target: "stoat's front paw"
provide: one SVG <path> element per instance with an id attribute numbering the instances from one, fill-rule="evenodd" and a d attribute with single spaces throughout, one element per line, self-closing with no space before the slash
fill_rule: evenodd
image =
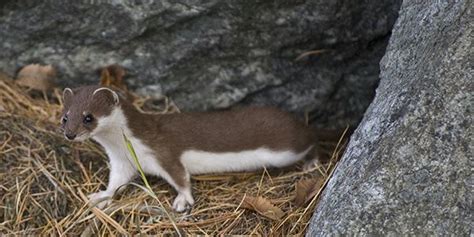
<path id="1" fill-rule="evenodd" d="M 191 209 L 194 204 L 194 201 L 191 196 L 191 198 L 186 198 L 186 196 L 182 194 L 178 194 L 173 203 L 173 209 L 177 212 L 182 212 Z"/>
<path id="2" fill-rule="evenodd" d="M 100 192 L 93 193 L 89 195 L 88 196 L 89 200 L 89 204 L 90 206 L 94 206 L 100 209 L 102 209 L 111 204 L 112 200 L 112 195 L 108 192 L 104 191 L 100 191 Z"/>

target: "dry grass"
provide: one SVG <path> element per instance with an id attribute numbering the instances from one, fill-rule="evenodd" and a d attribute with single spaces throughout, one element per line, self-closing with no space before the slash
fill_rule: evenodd
<path id="1" fill-rule="evenodd" d="M 57 130 L 61 105 L 53 98 L 48 101 L 42 99 L 33 99 L 9 79 L 1 78 L 0 84 L 0 235 L 81 235 L 85 236 L 127 234 L 171 234 L 175 235 L 198 234 L 214 235 L 229 234 L 247 234 L 283 236 L 292 235 L 303 235 L 315 207 L 320 191 L 305 206 L 297 207 L 294 202 L 296 182 L 306 178 L 315 178 L 328 179 L 341 152 L 343 145 L 326 144 L 327 152 L 332 157 L 330 163 L 305 173 L 297 167 L 281 171 L 272 170 L 253 173 L 239 173 L 195 176 L 192 180 L 196 204 L 190 213 L 182 214 L 174 213 L 171 209 L 171 203 L 176 194 L 168 184 L 160 179 L 148 177 L 159 200 L 154 199 L 143 190 L 141 181 L 137 178 L 134 184 L 127 185 L 119 196 L 114 197 L 113 205 L 104 210 L 89 208 L 85 196 L 90 193 L 104 188 L 108 178 L 107 159 L 100 147 L 92 142 L 78 143 L 67 142 Z M 254 211 L 242 208 L 244 196 L 264 197 L 284 212 L 282 219 L 272 220 Z M 160 201 L 166 210 L 160 207 Z"/>

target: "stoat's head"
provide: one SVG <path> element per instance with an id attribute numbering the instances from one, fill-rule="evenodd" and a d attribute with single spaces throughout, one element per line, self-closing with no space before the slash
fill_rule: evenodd
<path id="1" fill-rule="evenodd" d="M 66 88 L 63 92 L 63 101 L 64 107 L 61 119 L 61 127 L 67 140 L 82 141 L 90 137 L 95 133 L 100 130 L 103 125 L 97 121 L 102 118 L 109 116 L 115 107 L 119 106 L 119 98 L 117 93 L 108 87 L 92 86 L 87 86 L 74 89 Z"/>

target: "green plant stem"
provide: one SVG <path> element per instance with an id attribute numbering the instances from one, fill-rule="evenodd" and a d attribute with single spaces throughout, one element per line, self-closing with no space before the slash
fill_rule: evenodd
<path id="1" fill-rule="evenodd" d="M 173 226 L 175 229 L 179 237 L 183 236 L 182 235 L 179 229 L 176 224 L 175 220 L 174 219 L 166 210 L 163 205 L 154 192 L 149 184 L 147 179 L 142 168 L 137 155 L 130 140 L 128 138 L 122 130 L 122 134 L 127 148 L 134 161 L 136 166 L 145 185 L 148 190 L 149 194 L 158 201 L 158 202 L 163 209 L 163 210 L 171 221 Z"/>

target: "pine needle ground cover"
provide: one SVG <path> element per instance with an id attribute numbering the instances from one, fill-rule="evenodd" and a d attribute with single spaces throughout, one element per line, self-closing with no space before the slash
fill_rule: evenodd
<path id="1" fill-rule="evenodd" d="M 193 192 L 197 204 L 187 213 L 174 213 L 170 205 L 177 194 L 163 179 L 147 177 L 155 196 L 150 194 L 139 176 L 131 183 L 123 187 L 123 191 L 115 196 L 111 206 L 103 210 L 88 206 L 86 195 L 105 188 L 108 178 L 108 167 L 107 158 L 100 146 L 91 141 L 79 143 L 66 141 L 58 128 L 61 109 L 60 91 L 56 90 L 47 100 L 41 96 L 35 97 L 18 86 L 10 78 L 4 77 L 0 79 L 0 235 L 78 235 L 89 236 L 106 235 L 169 234 L 180 236 L 191 234 L 210 235 L 250 234 L 271 236 L 303 235 L 322 191 L 344 147 L 344 140 L 328 142 L 321 145 L 331 162 L 303 172 L 300 165 L 283 170 L 264 170 L 248 173 L 234 173 L 192 176 Z"/>

